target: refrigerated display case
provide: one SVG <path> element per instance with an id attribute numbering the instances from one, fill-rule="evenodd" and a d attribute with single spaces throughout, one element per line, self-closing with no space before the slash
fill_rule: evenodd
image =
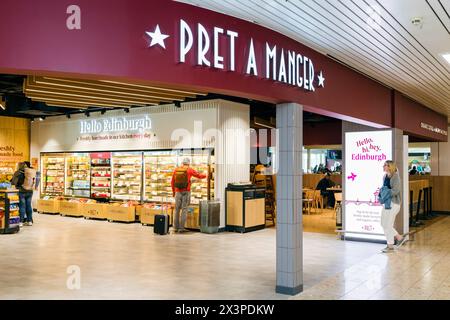
<path id="1" fill-rule="evenodd" d="M 197 171 L 207 175 L 208 179 L 199 179 L 193 178 L 191 186 L 191 204 L 199 204 L 201 200 L 208 200 L 214 198 L 214 157 L 212 149 L 200 149 L 196 150 L 153 151 L 144 153 L 144 164 L 145 168 L 144 183 L 144 201 L 161 202 L 175 202 L 172 195 L 171 180 L 174 169 L 182 165 L 183 159 L 187 157 L 191 160 L 191 167 Z"/>
<path id="2" fill-rule="evenodd" d="M 65 178 L 65 155 L 62 153 L 58 154 L 42 154 L 41 159 L 42 176 L 41 191 L 42 195 L 49 195 L 54 196 L 63 195 L 64 193 L 65 186 L 64 182 Z"/>
<path id="3" fill-rule="evenodd" d="M 90 197 L 90 157 L 88 153 L 73 153 L 66 155 L 66 164 L 65 191 L 65 195 L 69 196 L 80 197 Z"/>
<path id="4" fill-rule="evenodd" d="M 111 199 L 118 200 L 141 200 L 142 176 L 142 164 L 143 160 L 142 156 L 142 152 L 114 152 L 112 155 L 112 188 Z"/>
<path id="5" fill-rule="evenodd" d="M 191 204 L 199 204 L 203 200 L 207 200 L 214 199 L 214 181 L 215 161 L 213 153 L 211 149 L 195 149 L 193 150 L 186 150 L 180 151 L 178 159 L 178 166 L 182 165 L 183 159 L 187 157 L 191 159 L 191 167 L 200 173 L 207 175 L 207 179 L 200 179 L 192 178 L 191 185 Z"/>
<path id="6" fill-rule="evenodd" d="M 171 182 L 172 174 L 178 163 L 178 151 L 153 151 L 144 153 L 145 179 L 144 201 L 165 202 L 174 202 L 174 199 L 172 195 Z"/>
<path id="7" fill-rule="evenodd" d="M 102 153 L 90 153 L 91 163 L 91 197 L 95 199 L 101 200 L 102 199 L 106 200 L 110 199 L 111 195 L 111 152 L 104 152 Z"/>

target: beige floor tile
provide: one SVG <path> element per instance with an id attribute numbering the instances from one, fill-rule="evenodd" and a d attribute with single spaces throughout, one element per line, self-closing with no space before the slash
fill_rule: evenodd
<path id="1" fill-rule="evenodd" d="M 0 258 L 0 299 L 273 299 L 399 299 L 450 299 L 450 243 L 446 243 L 450 226 L 450 217 L 441 219 L 416 235 L 416 240 L 410 242 L 392 255 L 379 254 L 382 245 L 363 243 L 338 241 L 335 236 L 304 232 L 304 292 L 294 297 L 276 294 L 274 290 L 276 281 L 275 270 L 275 228 L 247 234 L 223 233 L 211 236 L 197 233 L 181 236 L 154 236 L 153 229 L 135 224 L 130 225 L 51 216 L 37 215 L 35 227 L 26 228 L 17 235 L 1 237 Z M 67 288 L 67 268 L 72 265 L 79 266 L 81 271 L 81 290 L 71 290 Z M 314 228 L 328 219 L 328 229 L 334 222 L 326 212 L 323 216 L 315 215 L 307 216 L 309 227 Z"/>

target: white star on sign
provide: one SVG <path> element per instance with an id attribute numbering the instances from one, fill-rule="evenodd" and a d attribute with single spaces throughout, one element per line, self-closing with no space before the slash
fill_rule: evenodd
<path id="1" fill-rule="evenodd" d="M 319 84 L 319 86 L 323 88 L 324 86 L 325 78 L 323 77 L 323 73 L 322 70 L 318 76 Z"/>
<path id="2" fill-rule="evenodd" d="M 165 45 L 164 40 L 170 36 L 168 35 L 162 34 L 160 29 L 159 25 L 157 25 L 154 32 L 146 32 L 147 35 L 151 38 L 151 42 L 149 46 L 150 47 L 151 47 L 157 44 L 161 46 L 162 48 L 166 49 Z"/>

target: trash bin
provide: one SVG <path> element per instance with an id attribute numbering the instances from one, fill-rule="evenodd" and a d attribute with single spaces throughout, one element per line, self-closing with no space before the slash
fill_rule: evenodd
<path id="1" fill-rule="evenodd" d="M 200 230 L 202 233 L 206 233 L 210 234 L 219 232 L 220 220 L 220 200 L 207 200 L 200 202 Z"/>

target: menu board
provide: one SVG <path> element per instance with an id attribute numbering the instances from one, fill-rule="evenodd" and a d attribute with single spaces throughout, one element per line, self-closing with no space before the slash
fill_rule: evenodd
<path id="1" fill-rule="evenodd" d="M 382 206 L 378 201 L 378 194 L 383 182 L 384 173 L 383 169 L 383 165 L 386 160 L 392 160 L 393 152 L 392 135 L 392 131 L 348 132 L 345 135 L 345 175 L 343 178 L 345 182 L 345 222 L 346 237 L 363 239 L 384 240 L 383 230 L 381 226 L 381 214 Z"/>

